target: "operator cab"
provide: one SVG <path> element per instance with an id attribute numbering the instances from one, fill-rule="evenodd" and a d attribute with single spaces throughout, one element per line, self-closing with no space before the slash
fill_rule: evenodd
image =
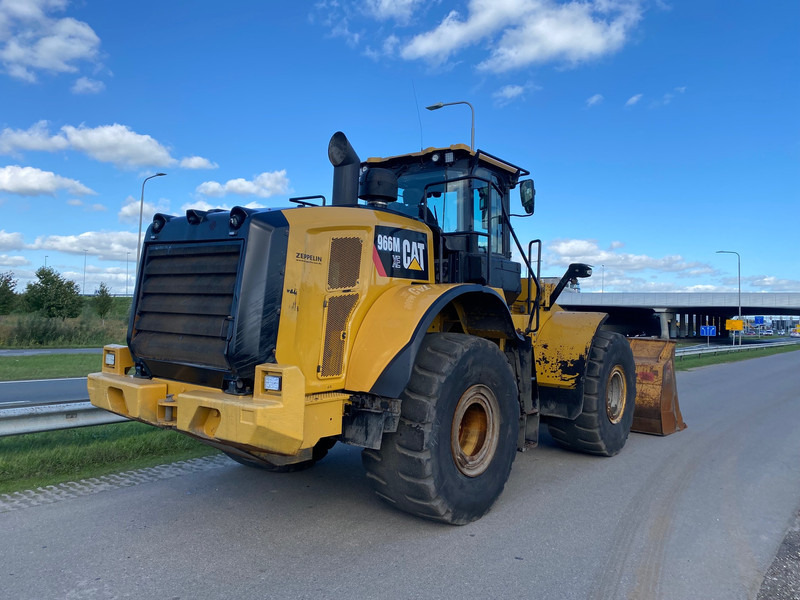
<path id="1" fill-rule="evenodd" d="M 444 148 L 430 148 L 417 153 L 386 158 L 371 158 L 361 164 L 361 198 L 376 206 L 425 222 L 433 232 L 437 283 L 475 283 L 503 289 L 508 303 L 512 302 L 521 293 L 520 264 L 511 260 L 510 191 L 518 184 L 520 176 L 528 176 L 529 172 L 482 151 L 473 152 L 468 146 L 460 144 Z M 533 213 L 533 181 L 525 181 L 521 186 L 521 195 L 526 212 Z M 396 189 L 390 183 L 396 179 Z"/>

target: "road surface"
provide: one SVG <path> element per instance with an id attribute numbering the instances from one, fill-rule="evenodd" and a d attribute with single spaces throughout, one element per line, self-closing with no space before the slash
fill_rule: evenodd
<path id="1" fill-rule="evenodd" d="M 29 381 L 14 381 L 0 382 L 0 407 L 6 407 L 24 404 L 50 404 L 68 402 L 79 400 L 88 400 L 87 377 L 78 378 L 48 379 Z"/>
<path id="2" fill-rule="evenodd" d="M 5 597 L 23 599 L 58 598 L 430 598 L 689 599 L 754 599 L 800 504 L 800 353 L 794 352 L 677 374 L 686 431 L 664 438 L 634 434 L 618 457 L 598 458 L 559 450 L 546 434 L 539 448 L 517 456 L 507 488 L 491 512 L 478 522 L 461 527 L 434 524 L 399 513 L 373 496 L 361 469 L 358 449 L 339 445 L 315 468 L 295 474 L 269 474 L 218 459 L 149 470 L 32 493 L 0 496 L 0 577 Z"/>

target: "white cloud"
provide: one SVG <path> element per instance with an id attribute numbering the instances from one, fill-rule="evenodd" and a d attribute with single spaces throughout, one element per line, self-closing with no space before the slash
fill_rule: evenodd
<path id="1" fill-rule="evenodd" d="M 136 133 L 126 126 L 116 123 L 112 125 L 99 126 L 94 128 L 66 126 L 61 128 L 72 148 L 84 152 L 96 160 L 103 162 L 109 162 L 122 167 L 168 166 L 177 162 L 170 155 L 169 151 L 151 136 Z"/>
<path id="2" fill-rule="evenodd" d="M 435 64 L 445 62 L 458 50 L 490 40 L 489 46 L 493 48 L 488 57 L 478 64 L 478 69 L 500 73 L 538 63 L 556 61 L 575 63 L 599 57 L 614 52 L 624 45 L 630 32 L 642 17 L 638 0 L 596 0 L 592 2 L 576 2 L 558 3 L 551 0 L 469 0 L 466 18 L 453 9 L 437 27 L 414 37 L 400 54 L 408 60 L 425 59 Z"/>
<path id="3" fill-rule="evenodd" d="M 78 199 L 70 199 L 66 201 L 68 205 L 78 207 L 83 206 L 84 202 Z"/>
<path id="4" fill-rule="evenodd" d="M 234 205 L 222 204 L 215 204 L 213 205 L 203 200 L 196 200 L 185 204 L 181 207 L 181 211 L 184 212 L 191 209 L 206 211 L 214 209 L 231 210 Z M 250 208 L 254 209 L 265 208 L 263 204 L 254 201 L 243 205 L 238 205 L 246 208 Z"/>
<path id="5" fill-rule="evenodd" d="M 105 85 L 102 81 L 90 79 L 86 77 L 81 77 L 76 80 L 71 89 L 72 92 L 76 94 L 95 94 L 105 90 Z"/>
<path id="6" fill-rule="evenodd" d="M 51 151 L 63 150 L 69 147 L 69 143 L 63 135 L 57 135 L 51 136 L 48 129 L 48 122 L 43 119 L 32 126 L 27 130 L 13 130 L 9 128 L 5 128 L 0 134 L 0 153 L 7 154 L 11 154 L 18 150 Z"/>
<path id="7" fill-rule="evenodd" d="M 497 106 L 504 106 L 515 100 L 523 97 L 526 88 L 524 86 L 516 84 L 511 84 L 503 87 L 499 90 L 493 93 L 492 96 Z"/>
<path id="8" fill-rule="evenodd" d="M 16 267 L 29 265 L 31 264 L 29 260 L 22 256 L 12 256 L 5 254 L 0 254 L 0 267 Z"/>
<path id="9" fill-rule="evenodd" d="M 601 249 L 595 240 L 584 240 L 569 239 L 565 240 L 557 240 L 548 245 L 548 262 L 554 266 L 565 267 L 574 262 L 582 262 L 594 265 L 596 275 L 601 264 L 607 269 L 611 267 L 621 269 L 627 272 L 636 271 L 652 270 L 663 272 L 705 275 L 715 272 L 709 265 L 698 262 L 687 262 L 681 255 L 671 255 L 659 258 L 644 255 L 616 252 L 621 247 L 618 242 L 614 244 L 607 250 Z"/>
<path id="10" fill-rule="evenodd" d="M 63 252 L 82 256 L 87 249 L 89 256 L 96 257 L 100 260 L 125 260 L 128 252 L 135 253 L 137 246 L 137 233 L 124 231 L 112 232 L 102 232 L 86 232 L 79 235 L 61 236 L 57 235 L 41 236 L 36 239 L 35 243 L 30 246 L 30 249 Z"/>
<path id="11" fill-rule="evenodd" d="M 25 247 L 23 234 L 18 232 L 9 233 L 4 230 L 0 230 L 0 250 L 21 250 Z"/>
<path id="12" fill-rule="evenodd" d="M 62 177 L 51 172 L 32 167 L 21 167 L 17 165 L 13 165 L 0 168 L 0 191 L 25 196 L 49 195 L 54 196 L 57 191 L 63 189 L 78 195 L 96 194 L 95 192 L 76 180 Z"/>
<path id="13" fill-rule="evenodd" d="M 21 150 L 51 152 L 70 149 L 82 152 L 98 161 L 110 163 L 123 168 L 179 166 L 188 169 L 217 169 L 217 164 L 203 157 L 191 156 L 178 161 L 172 157 L 169 150 L 150 135 L 137 133 L 125 125 L 118 124 L 97 126 L 93 128 L 82 125 L 78 127 L 67 125 L 62 127 L 58 134 L 50 135 L 47 121 L 41 120 L 26 130 L 3 129 L 0 133 L 0 154 L 14 154 Z"/>
<path id="14" fill-rule="evenodd" d="M 587 108 L 595 105 L 601 103 L 604 99 L 603 95 L 599 94 L 595 94 L 586 100 L 586 104 Z"/>
<path id="15" fill-rule="evenodd" d="M 118 213 L 118 221 L 125 223 L 138 224 L 140 215 L 140 205 L 141 199 L 137 199 L 129 195 Z M 168 200 L 161 199 L 155 204 L 146 201 L 141 207 L 143 224 L 143 230 L 150 221 L 155 213 L 168 213 L 170 209 L 170 204 Z"/>
<path id="16" fill-rule="evenodd" d="M 214 197 L 221 197 L 231 194 L 247 196 L 256 196 L 264 198 L 287 193 L 289 189 L 289 181 L 284 170 L 262 173 L 251 180 L 240 178 L 228 180 L 224 185 L 214 181 L 202 182 L 195 191 L 205 196 Z"/>
<path id="17" fill-rule="evenodd" d="M 644 95 L 640 93 L 631 97 L 626 101 L 625 106 L 632 106 L 636 104 L 640 101 L 643 96 Z"/>
<path id="18" fill-rule="evenodd" d="M 219 168 L 217 164 L 203 157 L 197 156 L 183 158 L 180 162 L 180 167 L 188 169 L 214 169 Z"/>
<path id="19" fill-rule="evenodd" d="M 37 82 L 37 73 L 41 71 L 56 73 L 73 73 L 78 71 L 78 64 L 85 62 L 97 64 L 99 55 L 100 39 L 88 24 L 70 17 L 52 18 L 49 13 L 65 10 L 67 4 L 66 0 L 4 0 L 0 5 L 0 60 L 10 76 L 29 82 Z"/>
<path id="20" fill-rule="evenodd" d="M 366 6 L 377 19 L 382 20 L 393 19 L 403 24 L 408 22 L 417 6 L 422 4 L 424 0 L 366 0 Z"/>

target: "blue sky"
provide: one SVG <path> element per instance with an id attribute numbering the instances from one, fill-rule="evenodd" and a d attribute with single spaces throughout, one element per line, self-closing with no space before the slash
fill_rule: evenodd
<path id="1" fill-rule="evenodd" d="M 582 282 L 583 291 L 735 291 L 737 257 L 714 252 L 733 249 L 742 255 L 742 291 L 799 291 L 800 175 L 800 1 L 780 0 L 764 3 L 724 0 L 600 0 L 577 2 L 550 0 L 322 0 L 318 2 L 281 2 L 0 0 L 0 271 L 13 271 L 20 291 L 45 262 L 93 293 L 102 280 L 117 294 L 132 290 L 142 179 L 162 170 L 168 175 L 148 181 L 145 188 L 145 227 L 155 210 L 179 215 L 189 207 L 286 206 L 289 196 L 330 194 L 332 174 L 326 151 L 329 137 L 344 130 L 362 159 L 470 141 L 470 113 L 465 105 L 428 112 L 426 104 L 467 100 L 475 106 L 475 146 L 531 170 L 537 189 L 536 215 L 515 223 L 520 238 L 544 240 L 544 275 L 559 276 L 570 261 L 593 263 L 596 276 Z"/>

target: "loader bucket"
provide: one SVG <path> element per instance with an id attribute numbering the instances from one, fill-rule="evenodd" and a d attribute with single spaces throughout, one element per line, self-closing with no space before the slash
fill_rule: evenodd
<path id="1" fill-rule="evenodd" d="M 636 367 L 637 385 L 632 431 L 665 436 L 686 429 L 679 407 L 674 364 L 675 342 L 660 339 L 628 338 L 632 350 Z"/>

